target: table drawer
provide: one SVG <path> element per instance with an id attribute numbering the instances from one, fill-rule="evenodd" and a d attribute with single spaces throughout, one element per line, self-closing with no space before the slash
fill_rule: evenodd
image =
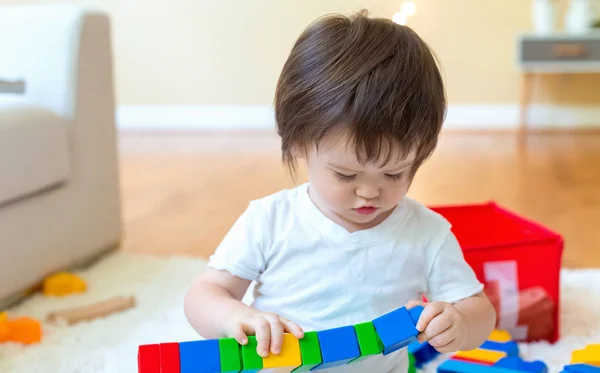
<path id="1" fill-rule="evenodd" d="M 531 62 L 559 62 L 566 61 L 589 62 L 600 62 L 600 38 L 596 39 L 583 38 L 579 39 L 575 38 L 570 38 L 567 40 L 555 39 L 557 40 L 547 39 L 543 40 L 529 39 L 521 40 L 520 47 L 520 62 L 524 63 Z"/>

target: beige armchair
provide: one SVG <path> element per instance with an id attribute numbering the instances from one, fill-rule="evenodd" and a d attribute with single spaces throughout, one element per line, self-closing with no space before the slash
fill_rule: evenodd
<path id="1" fill-rule="evenodd" d="M 66 5 L 0 5 L 0 82 L 23 81 L 24 93 L 8 89 L 0 93 L 0 308 L 21 295 L 49 274 L 84 263 L 119 245 L 121 233 L 120 207 L 110 26 L 109 18 L 101 11 Z"/>

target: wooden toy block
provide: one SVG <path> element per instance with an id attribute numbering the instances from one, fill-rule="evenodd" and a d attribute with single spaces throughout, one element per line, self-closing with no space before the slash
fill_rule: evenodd
<path id="1" fill-rule="evenodd" d="M 513 341 L 506 342 L 502 342 L 486 341 L 480 347 L 481 349 L 505 352 L 507 357 L 519 357 L 519 348 L 517 342 Z"/>
<path id="2" fill-rule="evenodd" d="M 72 273 L 64 272 L 60 272 L 47 277 L 43 282 L 43 293 L 47 296 L 64 296 L 76 293 L 81 293 L 87 291 L 87 285 L 82 278 Z"/>
<path id="3" fill-rule="evenodd" d="M 322 358 L 322 362 L 311 370 L 319 370 L 346 364 L 352 360 L 360 356 L 360 351 L 357 337 L 354 326 L 345 326 L 316 332 L 321 349 Z"/>
<path id="4" fill-rule="evenodd" d="M 88 305 L 69 309 L 52 312 L 47 315 L 47 321 L 53 323 L 64 321 L 69 325 L 77 323 L 82 321 L 86 321 L 101 317 L 104 317 L 116 312 L 120 312 L 136 306 L 136 301 L 134 297 L 122 297 L 118 296 L 109 299 Z"/>
<path id="5" fill-rule="evenodd" d="M 317 331 L 312 331 L 310 332 L 305 332 L 303 338 L 299 339 L 302 365 L 297 368 L 292 371 L 294 372 L 307 372 L 311 370 L 318 365 L 322 363 L 321 350 L 318 338 Z"/>
<path id="6" fill-rule="evenodd" d="M 140 345 L 138 348 L 138 353 L 137 357 L 138 361 L 138 373 L 161 373 L 160 358 L 160 349 L 159 344 L 147 344 L 145 345 Z"/>
<path id="7" fill-rule="evenodd" d="M 237 341 L 233 338 L 223 338 L 218 340 L 219 346 L 220 364 L 221 368 L 220 372 L 225 373 L 238 373 L 242 369 L 241 356 L 241 350 L 240 346 Z"/>
<path id="8" fill-rule="evenodd" d="M 498 368 L 503 368 L 515 371 L 531 373 L 548 373 L 548 368 L 546 364 L 540 361 L 525 361 L 518 357 L 507 357 L 501 359 L 492 366 Z"/>
<path id="9" fill-rule="evenodd" d="M 241 373 L 255 373 L 261 371 L 263 367 L 263 358 L 258 354 L 257 350 L 258 344 L 255 336 L 249 336 L 246 344 L 241 346 L 242 369 Z"/>
<path id="10" fill-rule="evenodd" d="M 7 312 L 0 312 L 0 323 L 2 323 L 8 320 L 8 316 Z"/>
<path id="11" fill-rule="evenodd" d="M 568 373 L 600 373 L 600 367 L 597 367 L 593 365 L 583 364 L 579 363 L 577 364 L 572 364 L 564 366 L 563 371 L 561 372 Z"/>
<path id="12" fill-rule="evenodd" d="M 159 344 L 160 369 L 160 373 L 180 373 L 179 343 L 173 342 L 168 343 L 163 343 Z"/>
<path id="13" fill-rule="evenodd" d="M 383 355 L 386 355 L 409 345 L 410 343 L 415 342 L 419 333 L 416 328 L 416 324 L 423 309 L 422 305 L 411 309 L 410 311 L 403 307 L 383 315 L 373 320 L 373 324 L 384 346 Z"/>
<path id="14" fill-rule="evenodd" d="M 600 367 L 600 344 L 595 344 L 593 345 L 587 345 L 584 349 L 573 351 L 572 356 L 571 363 L 581 363 Z"/>
<path id="15" fill-rule="evenodd" d="M 219 347 L 219 343 L 218 339 L 209 339 L 211 340 L 189 341 L 179 343 L 180 351 L 180 365 L 181 373 L 221 373 L 221 369 Z"/>
<path id="16" fill-rule="evenodd" d="M 429 362 L 435 358 L 439 353 L 438 351 L 427 342 L 420 342 L 416 341 L 408 345 L 408 352 L 415 356 L 415 364 L 416 368 L 421 368 L 425 364 Z"/>
<path id="17" fill-rule="evenodd" d="M 284 333 L 280 354 L 275 355 L 271 353 L 265 358 L 263 358 L 263 365 L 264 369 L 260 373 L 277 373 L 290 372 L 302 364 L 299 341 L 292 333 Z"/>
<path id="18" fill-rule="evenodd" d="M 371 356 L 381 354 L 383 351 L 383 345 L 374 327 L 372 322 L 365 322 L 354 325 L 355 330 L 359 346 L 360 356 L 355 359 L 351 360 L 350 363 L 363 360 Z"/>
<path id="19" fill-rule="evenodd" d="M 7 321 L 3 323 L 8 328 L 8 336 L 7 341 L 15 342 L 25 344 L 33 344 L 41 341 L 42 333 L 41 323 L 34 319 L 27 317 L 21 317 Z"/>
<path id="20" fill-rule="evenodd" d="M 479 348 L 480 349 L 476 349 L 467 351 L 459 351 L 454 354 L 453 357 L 464 358 L 477 361 L 488 362 L 495 363 L 501 359 L 507 356 L 506 352 L 499 351 L 487 350 Z"/>
<path id="21" fill-rule="evenodd" d="M 513 340 L 512 336 L 511 335 L 508 331 L 496 329 L 494 330 L 493 330 L 489 337 L 487 339 L 488 341 L 504 343 L 502 342 L 509 342 Z"/>
<path id="22" fill-rule="evenodd" d="M 440 364 L 437 369 L 437 373 L 516 373 L 515 371 L 503 368 L 496 367 L 463 361 L 451 359 L 449 359 Z"/>

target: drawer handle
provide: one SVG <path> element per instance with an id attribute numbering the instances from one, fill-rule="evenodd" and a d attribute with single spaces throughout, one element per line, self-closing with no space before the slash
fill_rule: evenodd
<path id="1" fill-rule="evenodd" d="M 552 49 L 555 57 L 560 58 L 578 57 L 582 57 L 586 54 L 586 49 L 584 45 L 580 44 L 570 43 L 562 43 L 558 44 L 554 44 Z"/>

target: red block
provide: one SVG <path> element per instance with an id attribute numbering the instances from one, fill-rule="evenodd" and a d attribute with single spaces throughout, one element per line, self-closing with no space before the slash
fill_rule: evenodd
<path id="1" fill-rule="evenodd" d="M 519 339 L 518 333 L 512 334 L 515 340 L 535 341 L 543 339 L 554 343 L 559 337 L 559 304 L 560 274 L 563 246 L 563 239 L 560 235 L 533 221 L 513 213 L 493 202 L 480 204 L 439 206 L 431 208 L 446 218 L 453 225 L 452 230 L 456 236 L 463 250 L 465 258 L 472 268 L 480 281 L 486 284 L 488 293 L 495 293 L 500 297 L 494 300 L 500 318 L 509 323 L 516 321 L 515 332 L 525 331 L 525 335 Z M 511 281 L 515 284 L 517 299 L 503 296 L 502 287 L 508 288 Z M 492 276 L 506 270 L 509 276 L 500 275 L 502 283 Z M 509 280 L 512 271 L 515 279 Z"/>
<path id="2" fill-rule="evenodd" d="M 160 361 L 161 373 L 180 373 L 180 364 L 179 343 L 174 342 L 172 343 L 160 343 Z"/>
<path id="3" fill-rule="evenodd" d="M 138 348 L 138 373 L 161 373 L 160 360 L 160 349 L 158 344 L 151 344 L 147 345 L 140 345 Z"/>
<path id="4" fill-rule="evenodd" d="M 451 356 L 450 359 L 453 360 L 461 361 L 470 363 L 488 366 L 493 366 L 494 364 L 495 363 L 477 360 L 461 357 Z"/>

